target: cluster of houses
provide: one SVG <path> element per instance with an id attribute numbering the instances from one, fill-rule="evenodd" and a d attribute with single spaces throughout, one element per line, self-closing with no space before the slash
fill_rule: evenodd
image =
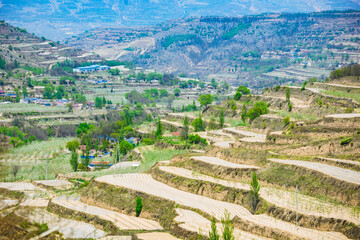
<path id="1" fill-rule="evenodd" d="M 89 65 L 91 66 L 81 67 L 73 68 L 73 72 L 76 73 L 86 73 L 100 71 L 108 70 L 112 69 L 108 66 L 94 65 Z"/>

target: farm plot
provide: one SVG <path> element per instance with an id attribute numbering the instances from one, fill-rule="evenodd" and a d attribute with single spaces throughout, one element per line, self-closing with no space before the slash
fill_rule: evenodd
<path id="1" fill-rule="evenodd" d="M 231 217 L 238 216 L 243 220 L 265 228 L 276 229 L 289 235 L 293 235 L 307 239 L 333 239 L 331 240 L 348 239 L 343 234 L 330 232 L 324 232 L 300 227 L 298 228 L 293 224 L 286 222 L 264 215 L 253 215 L 245 208 L 239 205 L 215 200 L 176 189 L 153 179 L 149 174 L 125 174 L 123 175 L 108 175 L 97 178 L 96 181 L 102 182 L 131 189 L 170 200 L 182 205 L 198 209 L 219 219 L 223 217 L 226 211 L 230 212 Z"/>
<path id="2" fill-rule="evenodd" d="M 249 131 L 241 130 L 236 128 L 236 127 L 233 127 L 229 128 L 224 128 L 223 130 L 224 132 L 232 134 L 236 136 L 240 136 L 241 137 L 240 141 L 253 142 L 265 142 L 266 138 L 266 134 L 261 134 Z"/>
<path id="3" fill-rule="evenodd" d="M 44 190 L 40 188 L 31 183 L 25 182 L 0 182 L 0 188 L 3 188 L 14 191 L 33 191 L 37 190 L 39 191 Z"/>
<path id="4" fill-rule="evenodd" d="M 179 223 L 179 226 L 187 230 L 194 232 L 200 233 L 208 236 L 208 234 L 211 229 L 211 222 L 194 211 L 177 208 L 176 211 L 178 215 L 174 220 Z M 250 239 L 257 240 L 267 239 L 269 238 L 262 237 L 246 232 L 242 231 L 238 229 L 234 229 L 234 233 L 235 239 L 240 240 L 246 240 Z M 220 234 L 221 236 L 222 234 L 222 227 L 220 223 L 217 223 L 217 228 Z"/>
<path id="5" fill-rule="evenodd" d="M 46 186 L 57 188 L 67 188 L 72 186 L 72 183 L 66 180 L 38 180 L 40 181 L 35 181 L 35 183 Z"/>
<path id="6" fill-rule="evenodd" d="M 333 166 L 321 163 L 306 161 L 292 160 L 270 159 L 269 158 L 270 161 L 283 164 L 295 165 L 296 166 L 302 167 L 320 172 L 341 180 L 344 181 L 357 184 L 360 185 L 360 172 L 353 171 L 351 170 Z"/>
<path id="7" fill-rule="evenodd" d="M 52 203 L 59 205 L 72 210 L 83 212 L 88 214 L 95 215 L 101 218 L 112 222 L 120 229 L 145 230 L 159 230 L 163 229 L 160 224 L 154 221 L 138 217 L 131 216 L 112 211 L 94 206 L 88 205 L 80 202 L 79 198 L 73 197 L 67 198 L 63 196 L 52 199 Z"/>
<path id="8" fill-rule="evenodd" d="M 229 162 L 216 157 L 200 156 L 191 157 L 191 159 L 192 159 L 208 163 L 213 165 L 217 165 L 231 168 L 248 169 L 259 169 L 259 167 L 255 166 L 240 164 Z"/>
<path id="9" fill-rule="evenodd" d="M 331 203 L 301 194 L 298 194 L 298 212 L 309 215 L 321 216 L 331 218 L 341 218 L 360 225 L 360 213 L 355 213 L 352 208 Z M 206 175 L 194 172 L 190 170 L 182 168 L 167 166 L 159 166 L 160 170 L 179 176 L 192 179 L 206 181 L 216 183 L 225 186 L 245 190 L 250 190 L 250 185 L 238 182 L 229 181 L 216 178 Z M 267 201 L 281 207 L 289 209 L 296 209 L 296 193 L 293 191 L 287 191 L 272 187 L 261 187 L 260 192 L 261 197 Z"/>
<path id="10" fill-rule="evenodd" d="M 63 238 L 69 238 L 73 239 L 80 238 L 86 239 L 91 238 L 97 239 L 105 236 L 106 234 L 105 232 L 96 228 L 90 224 L 68 219 L 62 218 L 54 214 L 48 212 L 44 209 L 36 208 L 26 209 L 21 208 L 15 212 L 18 215 L 23 217 L 27 219 L 31 222 L 41 223 L 46 223 L 49 228 L 49 232 L 58 231 L 64 235 Z"/>
<path id="11" fill-rule="evenodd" d="M 135 235 L 141 240 L 157 240 L 161 239 L 172 240 L 180 240 L 180 239 L 173 236 L 168 233 L 162 232 L 153 232 L 149 233 L 142 233 Z"/>

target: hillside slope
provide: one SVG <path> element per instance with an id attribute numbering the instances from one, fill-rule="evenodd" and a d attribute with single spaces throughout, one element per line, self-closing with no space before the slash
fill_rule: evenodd
<path id="1" fill-rule="evenodd" d="M 172 21 L 152 27 L 140 28 L 99 28 L 69 39 L 65 43 L 95 52 L 104 57 L 112 59 L 130 60 L 146 68 L 153 68 L 159 71 L 183 73 L 192 76 L 214 78 L 236 84 L 243 84 L 255 87 L 266 87 L 276 83 L 282 83 L 289 80 L 303 81 L 309 78 L 325 78 L 334 67 L 352 62 L 359 62 L 360 34 L 359 22 L 360 12 L 328 12 L 305 14 L 267 14 L 234 18 L 211 17 L 189 18 L 182 20 Z"/>
<path id="2" fill-rule="evenodd" d="M 50 41 L 45 38 L 41 38 L 27 32 L 27 30 L 13 26 L 1 20 L 0 25 L 0 48 L 1 52 L 0 54 L 7 64 L 7 68 L 15 68 L 19 65 L 27 65 L 34 67 L 48 67 L 57 62 L 61 62 L 67 59 L 73 59 L 80 62 L 91 60 L 101 59 L 94 54 L 85 52 L 85 51 L 64 45 L 57 42 Z"/>

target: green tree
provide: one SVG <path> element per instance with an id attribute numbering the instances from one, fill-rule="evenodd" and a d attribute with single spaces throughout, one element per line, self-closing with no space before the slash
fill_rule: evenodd
<path id="1" fill-rule="evenodd" d="M 155 137 L 156 135 L 157 139 L 160 139 L 163 133 L 163 130 L 160 118 L 159 116 L 157 124 L 157 128 L 155 132 Z"/>
<path id="2" fill-rule="evenodd" d="M 230 218 L 230 213 L 227 211 L 226 210 L 224 216 L 221 220 L 222 226 L 222 239 L 225 240 L 234 240 L 235 238 L 233 234 L 234 230 L 234 228 L 232 220 Z"/>
<path id="3" fill-rule="evenodd" d="M 54 85 L 50 83 L 49 83 L 45 86 L 43 96 L 46 99 L 52 99 L 53 97 L 53 96 L 55 89 Z"/>
<path id="4" fill-rule="evenodd" d="M 205 131 L 205 127 L 206 128 L 202 119 L 201 113 L 200 115 L 199 113 L 199 117 L 194 120 L 191 124 L 194 128 L 195 132 L 204 131 Z"/>
<path id="5" fill-rule="evenodd" d="M 252 121 L 261 115 L 269 113 L 268 106 L 265 102 L 261 101 L 258 102 L 256 102 L 254 106 L 248 111 L 247 115 L 251 121 Z"/>
<path id="6" fill-rule="evenodd" d="M 217 230 L 216 221 L 215 217 L 213 217 L 211 223 L 211 231 L 209 233 L 209 239 L 212 240 L 220 240 L 220 236 Z"/>
<path id="7" fill-rule="evenodd" d="M 174 95 L 177 97 L 179 97 L 181 92 L 180 89 L 175 89 L 174 91 Z"/>
<path id="8" fill-rule="evenodd" d="M 181 135 L 182 139 L 186 140 L 186 146 L 187 144 L 188 137 L 189 131 L 189 123 L 188 118 L 186 115 L 183 122 L 183 126 Z"/>
<path id="9" fill-rule="evenodd" d="M 24 97 L 27 97 L 28 95 L 27 88 L 24 84 L 22 87 L 22 93 Z"/>
<path id="10" fill-rule="evenodd" d="M 76 150 L 80 145 L 80 143 L 76 140 L 72 140 L 74 141 L 70 141 L 66 143 L 66 147 L 69 151 L 73 152 L 77 151 Z"/>
<path id="11" fill-rule="evenodd" d="M 20 102 L 21 98 L 21 93 L 19 89 L 20 88 L 16 88 L 15 92 L 16 90 L 16 95 L 15 102 L 18 102 L 16 103 Z"/>
<path id="12" fill-rule="evenodd" d="M 214 78 L 212 78 L 211 81 L 211 85 L 215 90 L 218 86 L 218 84 Z"/>
<path id="13" fill-rule="evenodd" d="M 224 120 L 225 122 L 224 115 L 224 109 L 222 109 L 219 116 L 219 127 L 222 128 L 224 127 Z"/>
<path id="14" fill-rule="evenodd" d="M 103 102 L 101 98 L 97 97 L 95 99 L 95 108 L 101 109 L 103 105 Z"/>
<path id="15" fill-rule="evenodd" d="M 136 202 L 136 206 L 135 210 L 136 214 L 136 217 L 139 217 L 141 213 L 143 205 L 142 203 L 142 199 L 139 197 L 137 197 Z"/>
<path id="16" fill-rule="evenodd" d="M 206 94 L 208 95 L 201 95 L 198 100 L 200 104 L 201 107 L 204 107 L 205 110 L 208 106 L 209 105 L 211 105 L 214 99 L 213 98 L 210 94 Z"/>
<path id="17" fill-rule="evenodd" d="M 122 140 L 119 145 L 119 150 L 120 154 L 125 155 L 131 150 L 133 149 L 133 145 L 128 142 L 129 141 L 123 140 Z"/>
<path id="18" fill-rule="evenodd" d="M 246 121 L 247 109 L 245 104 L 244 103 L 242 107 L 241 118 L 244 123 Z"/>
<path id="19" fill-rule="evenodd" d="M 240 92 L 236 92 L 234 96 L 234 100 L 238 100 L 237 101 L 241 99 L 242 95 Z"/>
<path id="20" fill-rule="evenodd" d="M 290 88 L 287 87 L 285 88 L 286 102 L 290 103 Z"/>
<path id="21" fill-rule="evenodd" d="M 257 178 L 256 173 L 257 172 L 253 171 L 252 179 L 250 183 L 250 199 L 252 204 L 252 208 L 253 214 L 255 214 L 257 206 L 260 200 L 259 199 L 260 184 L 259 183 Z"/>
<path id="22" fill-rule="evenodd" d="M 250 90 L 246 87 L 242 85 L 238 87 L 236 91 L 236 92 L 240 92 L 241 94 L 246 95 L 250 94 Z"/>
<path id="23" fill-rule="evenodd" d="M 76 172 L 78 167 L 78 153 L 77 153 L 74 151 L 72 151 L 70 161 L 70 163 L 74 172 Z"/>
<path id="24" fill-rule="evenodd" d="M 164 89 L 160 89 L 159 92 L 160 99 L 161 98 L 166 97 L 170 96 L 169 95 L 168 91 Z"/>
<path id="25" fill-rule="evenodd" d="M 115 152 L 114 157 L 116 163 L 119 162 L 120 158 L 120 153 L 119 144 L 116 144 L 115 148 Z"/>

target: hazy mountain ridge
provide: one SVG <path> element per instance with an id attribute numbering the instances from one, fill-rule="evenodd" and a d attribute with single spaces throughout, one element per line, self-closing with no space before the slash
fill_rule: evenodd
<path id="1" fill-rule="evenodd" d="M 213 0 L 197 0 L 192 1 L 166 0 L 162 1 L 154 0 L 117 0 L 113 1 L 105 0 L 83 1 L 59 0 L 40 0 L 36 1 L 26 0 L 2 0 L 0 3 L 0 14 L 4 20 L 14 25 L 19 26 L 37 34 L 55 40 L 60 40 L 70 36 L 79 34 L 84 31 L 92 28 L 104 26 L 120 26 L 149 25 L 158 24 L 173 19 L 177 19 L 192 16 L 237 16 L 262 13 L 267 12 L 310 12 L 328 10 L 360 9 L 360 3 L 349 0 L 322 0 L 316 1 L 312 0 L 298 1 L 254 0 L 256 1 L 246 0 L 242 1 L 234 0 L 217 1 Z"/>

